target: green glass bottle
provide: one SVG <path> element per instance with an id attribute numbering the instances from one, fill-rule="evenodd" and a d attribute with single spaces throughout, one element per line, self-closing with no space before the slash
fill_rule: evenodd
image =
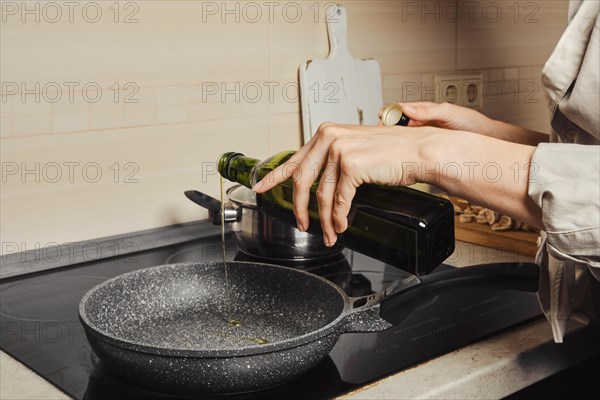
<path id="1" fill-rule="evenodd" d="M 417 275 L 428 274 L 454 252 L 454 208 L 448 200 L 406 187 L 391 187 L 375 185 L 363 185 L 358 188 L 348 216 L 348 229 L 342 234 L 338 235 L 338 241 L 341 245 Z M 218 170 L 223 177 L 251 188 L 272 170 L 284 163 L 293 155 L 294 151 L 282 152 L 262 161 L 233 152 L 223 154 L 219 159 Z M 257 205 L 265 213 L 296 226 L 296 221 L 293 212 L 293 184 L 291 178 L 265 193 L 257 196 Z M 308 208 L 311 221 L 308 232 L 316 234 L 322 234 L 319 220 L 317 199 L 315 194 L 318 184 L 318 179 L 311 189 L 311 194 Z"/>

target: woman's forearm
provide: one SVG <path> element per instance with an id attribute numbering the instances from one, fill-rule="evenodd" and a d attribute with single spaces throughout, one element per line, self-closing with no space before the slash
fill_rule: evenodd
<path id="1" fill-rule="evenodd" d="M 480 132 L 487 136 L 511 142 L 532 146 L 536 146 L 540 143 L 548 142 L 549 137 L 547 134 L 531 130 L 504 122 L 491 119 L 492 123 L 486 126 L 484 132 Z"/>
<path id="2" fill-rule="evenodd" d="M 319 214 L 325 245 L 332 246 L 337 240 L 337 234 L 346 231 L 348 224 L 348 217 L 357 188 L 364 184 L 404 186 L 420 182 L 433 184 L 451 193 L 515 218 L 532 226 L 542 228 L 541 211 L 528 195 L 528 188 L 530 164 L 535 147 L 517 144 L 466 131 L 445 129 L 428 126 L 410 128 L 397 126 L 374 127 L 325 123 L 320 126 L 313 138 L 285 163 L 272 171 L 252 188 L 258 193 L 262 193 L 293 177 L 293 205 L 298 227 L 302 231 L 308 229 L 310 222 L 308 207 L 311 189 L 316 180 L 320 179 L 316 195 L 319 206 Z M 332 173 L 316 174 L 327 166 Z"/>
<path id="3" fill-rule="evenodd" d="M 443 103 L 417 102 L 415 103 L 405 103 L 401 104 L 404 113 L 411 119 L 410 124 L 411 127 L 420 127 L 424 126 L 437 127 L 454 131 L 465 131 L 477 133 L 487 136 L 511 142 L 535 146 L 540 143 L 548 141 L 548 134 L 537 132 L 504 122 L 495 120 L 473 109 L 462 107 L 448 103 Z"/>
<path id="4" fill-rule="evenodd" d="M 529 198 L 528 189 L 530 170 L 535 172 L 536 166 L 530 164 L 535 147 L 510 142 L 468 132 L 454 132 L 450 135 L 446 132 L 440 131 L 428 136 L 421 144 L 421 158 L 424 162 L 419 166 L 406 166 L 410 168 L 418 167 L 417 180 L 434 185 L 454 195 L 505 214 L 537 228 L 543 228 L 540 208 Z"/>

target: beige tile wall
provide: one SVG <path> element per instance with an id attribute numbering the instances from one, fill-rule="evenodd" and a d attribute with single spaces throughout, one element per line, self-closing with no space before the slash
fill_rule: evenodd
<path id="1" fill-rule="evenodd" d="M 42 8 L 44 3 L 28 3 L 34 14 L 23 15 L 23 9 L 4 9 L 0 38 L 3 99 L 1 106 L 1 149 L 2 167 L 1 216 L 2 254 L 57 243 L 78 241 L 203 218 L 206 214 L 184 198 L 182 191 L 194 188 L 218 195 L 218 177 L 202 174 L 221 152 L 233 150 L 261 157 L 277 151 L 301 146 L 301 128 L 296 86 L 298 66 L 307 59 L 326 57 L 328 49 L 323 1 L 277 2 L 271 11 L 259 1 L 261 17 L 245 2 L 228 2 L 226 6 L 234 13 L 225 14 L 220 2 L 180 1 L 120 2 L 117 15 L 112 2 L 100 2 L 103 14 L 97 23 L 94 8 L 78 2 L 71 19 L 66 8 L 57 23 L 55 10 Z M 566 23 L 566 1 L 538 1 L 538 24 L 512 23 L 508 18 L 495 25 L 478 17 L 471 21 L 447 13 L 464 6 L 463 1 L 339 1 L 349 9 L 349 47 L 355 57 L 378 58 L 382 68 L 385 101 L 432 99 L 433 73 L 460 70 L 483 70 L 487 82 L 497 82 L 506 89 L 511 82 L 523 82 L 516 94 L 527 93 L 529 80 L 538 82 L 540 69 Z M 538 90 L 534 104 L 505 96 L 485 103 L 485 113 L 541 129 L 547 127 L 545 106 Z M 8 95 L 14 86 L 35 89 L 37 83 L 42 94 Z M 274 98 L 269 98 L 269 87 L 274 87 Z M 222 98 L 223 88 L 233 91 Z M 503 8 L 514 3 L 499 1 Z"/>
<path id="2" fill-rule="evenodd" d="M 554 48 L 566 26 L 568 1 L 560 0 L 527 1 L 485 0 L 474 2 L 458 0 L 459 8 L 465 10 L 464 16 L 457 25 L 456 70 L 482 70 L 484 77 L 484 112 L 490 116 L 525 126 L 531 129 L 548 132 L 549 128 L 549 114 L 540 80 L 542 67 Z"/>

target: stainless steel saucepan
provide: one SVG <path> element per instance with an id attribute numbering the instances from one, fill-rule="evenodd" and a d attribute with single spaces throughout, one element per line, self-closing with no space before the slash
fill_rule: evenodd
<path id="1" fill-rule="evenodd" d="M 329 248 L 324 245 L 321 236 L 303 232 L 292 226 L 267 215 L 256 207 L 256 194 L 244 186 L 238 185 L 227 190 L 228 201 L 225 205 L 225 219 L 226 223 L 232 224 L 232 232 L 239 248 L 243 252 L 257 259 L 262 259 L 269 262 L 277 262 L 277 260 L 296 261 L 302 262 L 334 256 L 343 249 L 339 246 Z M 208 210 L 211 221 L 218 226 L 221 222 L 221 205 L 220 201 L 198 191 L 191 190 L 184 192 L 188 199 Z"/>

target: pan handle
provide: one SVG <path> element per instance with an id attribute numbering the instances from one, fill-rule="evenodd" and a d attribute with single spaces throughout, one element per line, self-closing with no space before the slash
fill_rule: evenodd
<path id="1" fill-rule="evenodd" d="M 395 326 L 407 317 L 415 309 L 443 291 L 477 289 L 485 288 L 492 289 L 513 290 L 529 292 L 537 292 L 539 283 L 539 265 L 532 263 L 492 263 L 452 269 L 422 276 L 420 283 L 416 280 L 392 284 L 387 290 L 379 293 L 361 298 L 355 298 L 351 299 L 353 306 L 348 322 L 345 327 L 344 332 L 367 332 L 374 331 L 374 329 L 367 329 L 363 326 L 357 326 L 354 322 L 357 318 L 354 314 L 367 315 L 364 311 L 377 309 L 380 319 L 388 323 L 388 327 Z M 381 321 L 375 324 L 381 325 Z M 370 311 L 368 317 L 372 316 Z"/>
<path id="2" fill-rule="evenodd" d="M 217 225 L 221 225 L 221 202 L 205 194 L 195 190 L 189 190 L 184 193 L 189 200 L 209 210 L 209 217 L 213 224 Z M 226 203 L 224 212 L 225 222 L 235 222 L 239 220 L 240 216 L 240 209 L 233 207 L 230 203 Z"/>
<path id="3" fill-rule="evenodd" d="M 539 283 L 539 265 L 532 263 L 492 263 L 454 269 L 431 274 L 422 277 L 421 284 L 396 293 L 387 294 L 380 303 L 380 316 L 395 326 L 405 318 L 418 306 L 443 291 L 472 288 L 481 288 L 511 290 L 530 292 L 537 292 Z"/>

